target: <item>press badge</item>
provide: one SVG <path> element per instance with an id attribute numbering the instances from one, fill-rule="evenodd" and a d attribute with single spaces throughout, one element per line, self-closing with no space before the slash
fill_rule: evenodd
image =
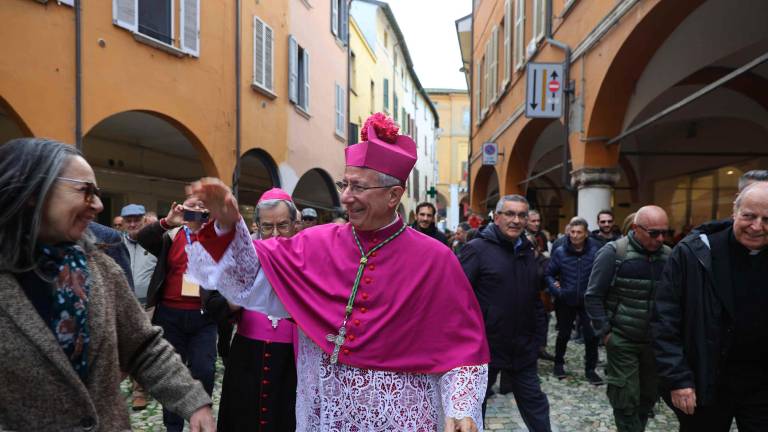
<path id="1" fill-rule="evenodd" d="M 189 278 L 187 274 L 184 274 L 183 279 L 181 295 L 187 297 L 199 297 L 200 295 L 199 293 L 200 285 L 194 282 Z"/>

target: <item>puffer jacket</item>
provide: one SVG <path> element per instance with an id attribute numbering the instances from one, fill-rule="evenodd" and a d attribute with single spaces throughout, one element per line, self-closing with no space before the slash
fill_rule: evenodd
<path id="1" fill-rule="evenodd" d="M 564 245 L 553 251 L 545 273 L 545 278 L 550 292 L 555 299 L 571 307 L 583 306 L 585 293 L 587 288 L 592 267 L 598 247 L 594 240 L 587 237 L 583 251 L 576 251 L 568 238 Z M 558 280 L 560 284 L 560 289 L 554 285 Z"/>

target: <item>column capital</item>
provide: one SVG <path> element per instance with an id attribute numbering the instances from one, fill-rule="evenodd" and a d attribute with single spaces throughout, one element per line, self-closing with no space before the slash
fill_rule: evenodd
<path id="1" fill-rule="evenodd" d="M 579 189 L 586 187 L 602 187 L 613 188 L 618 182 L 620 178 L 619 168 L 581 168 L 572 172 L 571 179 L 571 185 L 576 188 Z"/>

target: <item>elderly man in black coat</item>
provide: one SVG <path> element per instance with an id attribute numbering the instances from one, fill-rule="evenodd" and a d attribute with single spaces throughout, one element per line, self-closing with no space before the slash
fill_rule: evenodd
<path id="1" fill-rule="evenodd" d="M 529 206 L 527 200 L 519 195 L 508 195 L 501 198 L 496 207 L 494 221 L 474 239 L 464 246 L 460 255 L 461 264 L 477 296 L 484 318 L 491 354 L 489 369 L 489 382 L 486 401 L 493 393 L 490 389 L 501 370 L 509 382 L 522 417 L 529 431 L 551 431 L 548 401 L 540 386 L 537 369 L 538 349 L 543 345 L 546 324 L 543 306 L 539 294 L 542 281 L 534 253 L 533 246 L 524 234 L 527 222 Z M 485 401 L 482 408 L 485 415 Z"/>

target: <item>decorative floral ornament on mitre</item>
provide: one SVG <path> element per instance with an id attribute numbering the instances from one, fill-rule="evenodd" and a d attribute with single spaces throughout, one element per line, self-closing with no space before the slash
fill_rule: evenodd
<path id="1" fill-rule="evenodd" d="M 366 121 L 361 131 L 361 141 L 368 141 L 368 131 L 370 126 L 373 126 L 378 139 L 391 144 L 394 144 L 398 137 L 399 128 L 391 118 L 380 112 L 377 112 L 369 117 Z"/>

